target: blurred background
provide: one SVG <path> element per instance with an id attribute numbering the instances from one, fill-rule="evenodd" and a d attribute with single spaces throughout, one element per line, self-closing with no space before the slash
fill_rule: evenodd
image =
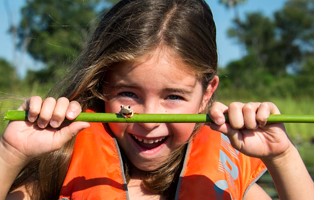
<path id="1" fill-rule="evenodd" d="M 314 0 L 207 0 L 213 12 L 217 28 L 217 43 L 218 47 L 220 84 L 216 99 L 227 104 L 233 101 L 274 101 L 284 114 L 314 114 Z M 2 0 L 0 6 L 0 118 L 8 110 L 17 108 L 25 98 L 34 95 L 46 96 L 51 87 L 63 77 L 71 63 L 75 60 L 82 48 L 88 36 L 105 10 L 111 7 L 115 0 L 64 0 L 58 1 L 28 0 L 24 1 L 16 0 Z M 312 177 L 314 173 L 314 124 L 285 124 L 291 139 L 298 148 Z M 270 177 L 268 172 L 258 181 L 274 199 L 278 199 Z M 0 134 L 8 122 L 0 120 Z"/>

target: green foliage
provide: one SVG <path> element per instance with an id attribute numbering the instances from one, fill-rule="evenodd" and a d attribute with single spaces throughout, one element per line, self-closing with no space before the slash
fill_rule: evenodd
<path id="1" fill-rule="evenodd" d="M 221 70 L 219 74 L 220 78 L 220 95 L 235 98 L 247 98 L 251 97 L 255 99 L 269 97 L 289 97 L 297 95 L 297 87 L 294 76 L 288 74 L 280 75 L 273 75 L 272 73 L 268 73 L 264 68 L 255 67 L 259 65 L 256 59 L 251 56 L 244 56 L 241 60 L 235 61 L 230 63 L 226 69 Z"/>
<path id="2" fill-rule="evenodd" d="M 309 98 L 286 98 L 280 99 L 282 98 L 278 98 L 274 99 L 270 99 L 270 101 L 274 102 L 278 107 L 280 110 L 282 114 L 306 114 L 313 115 L 314 113 L 314 103 L 313 99 Z M 314 124 L 310 124 L 302 123 L 299 124 L 295 123 L 294 123 L 285 124 L 288 133 L 290 137 L 295 144 L 299 144 L 306 143 L 306 142 L 311 143 L 312 140 L 314 136 Z"/>
<path id="3" fill-rule="evenodd" d="M 80 50 L 82 45 L 82 41 L 84 41 L 89 29 L 91 20 L 96 17 L 96 16 L 93 10 L 97 0 L 91 1 L 83 1 L 79 0 L 71 1 L 51 1 L 33 0 L 28 2 L 21 12 L 23 17 L 18 28 L 18 31 L 21 43 L 28 38 L 30 38 L 28 46 L 28 51 L 34 59 L 47 63 L 51 63 L 62 62 L 62 60 L 67 60 L 67 57 L 74 55 L 76 50 Z M 83 17 L 80 16 L 82 12 Z"/>
<path id="4" fill-rule="evenodd" d="M 241 59 L 230 62 L 224 71 L 224 75 L 227 79 L 222 79 L 222 84 L 227 85 L 231 91 L 237 90 L 241 90 L 249 91 L 248 96 L 254 95 L 259 97 L 264 95 L 282 97 L 303 95 L 313 97 L 313 74 L 314 70 L 313 57 L 313 0 L 289 0 L 282 9 L 276 12 L 273 19 L 264 16 L 260 13 L 248 13 L 243 21 L 235 20 L 233 26 L 228 32 L 229 37 L 236 39 L 244 49 L 246 53 Z"/>
<path id="5" fill-rule="evenodd" d="M 17 88 L 19 84 L 19 80 L 17 76 L 17 74 L 14 67 L 8 62 L 5 60 L 0 58 L 0 75 L 1 73 L 0 80 L 0 92 L 6 90 L 11 90 Z"/>
<path id="6" fill-rule="evenodd" d="M 219 4 L 220 3 L 224 5 L 228 8 L 235 7 L 242 3 L 243 3 L 247 0 L 219 0 Z"/>
<path id="7" fill-rule="evenodd" d="M 20 47 L 27 46 L 27 52 L 36 60 L 45 64 L 45 67 L 38 72 L 30 71 L 27 76 L 29 80 L 37 81 L 41 83 L 53 83 L 64 75 L 67 70 L 67 66 L 69 66 L 83 48 L 84 44 L 88 37 L 90 30 L 91 32 L 102 10 L 98 6 L 108 7 L 110 6 L 109 1 L 101 0 L 69 0 L 57 1 L 53 0 L 49 1 L 37 0 L 30 0 L 26 4 L 26 6 L 21 9 L 22 18 L 17 29 L 10 29 L 13 31 L 17 31 L 19 38 L 19 42 L 18 44 Z"/>
<path id="8" fill-rule="evenodd" d="M 280 37 L 283 38 L 283 41 L 291 45 L 298 46 L 301 52 L 312 52 L 313 48 L 314 30 L 314 26 L 313 22 L 314 18 L 314 9 L 313 0 L 288 0 L 283 9 L 276 12 L 274 16 L 275 20 L 276 27 L 280 33 Z"/>
<path id="9" fill-rule="evenodd" d="M 236 15 L 233 26 L 228 30 L 228 35 L 236 40 L 244 49 L 245 55 L 241 58 L 231 62 L 219 73 L 221 80 L 220 95 L 224 95 L 237 97 L 250 96 L 259 98 L 270 96 L 276 97 L 313 96 L 314 71 L 313 52 L 313 0 L 288 0 L 283 8 L 274 13 L 272 19 L 258 12 L 248 13 L 242 22 Z M 62 78 L 71 64 L 83 47 L 84 43 L 87 39 L 89 32 L 93 30 L 97 17 L 116 0 L 94 0 L 52 1 L 30 0 L 22 10 L 22 19 L 18 28 L 11 31 L 18 30 L 19 42 L 21 46 L 26 45 L 28 53 L 35 59 L 44 63 L 44 68 L 37 71 L 28 71 L 23 84 L 30 85 L 37 83 L 38 89 L 42 92 L 46 91 L 46 87 L 50 87 Z M 219 2 L 234 9 L 246 0 L 237 1 L 233 0 L 224 1 L 220 0 Z"/>

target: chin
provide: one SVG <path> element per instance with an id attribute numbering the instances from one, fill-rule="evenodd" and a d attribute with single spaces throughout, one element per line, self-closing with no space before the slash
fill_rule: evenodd
<path id="1" fill-rule="evenodd" d="M 141 163 L 139 162 L 136 163 L 132 162 L 135 167 L 139 170 L 147 172 L 153 171 L 161 167 L 161 165 L 159 163 L 161 162 L 157 161 L 159 162 L 150 161 L 152 162 L 145 162 L 147 161 Z"/>

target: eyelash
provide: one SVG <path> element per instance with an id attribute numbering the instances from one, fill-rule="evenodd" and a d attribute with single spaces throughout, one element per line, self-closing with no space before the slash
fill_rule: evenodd
<path id="1" fill-rule="evenodd" d="M 177 95 L 169 95 L 167 98 L 167 99 L 172 100 L 183 100 L 185 99 L 181 96 Z"/>
<path id="2" fill-rule="evenodd" d="M 139 97 L 135 94 L 136 93 L 125 91 L 127 92 L 120 92 L 119 91 L 118 96 L 122 97 L 131 98 L 135 99 Z M 169 95 L 165 98 L 168 100 L 177 101 L 185 100 L 185 98 L 181 97 L 183 96 L 177 95 L 171 94 L 173 95 Z"/>
<path id="3" fill-rule="evenodd" d="M 135 93 L 131 92 L 120 92 L 119 91 L 118 96 L 132 98 L 137 98 L 137 95 Z"/>

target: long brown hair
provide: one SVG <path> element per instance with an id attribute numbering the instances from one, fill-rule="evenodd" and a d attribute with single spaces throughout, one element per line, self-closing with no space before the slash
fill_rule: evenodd
<path id="1" fill-rule="evenodd" d="M 99 111 L 104 111 L 102 89 L 106 73 L 110 73 L 110 68 L 117 63 L 125 61 L 130 61 L 154 49 L 160 45 L 166 46 L 176 52 L 196 73 L 204 88 L 206 88 L 210 80 L 216 75 L 217 65 L 216 31 L 211 10 L 204 0 L 122 0 L 105 13 L 83 51 L 72 67 L 66 78 L 51 91 L 50 96 L 64 96 L 72 100 L 76 100 L 81 103 L 83 109 L 90 108 Z M 33 199 L 57 199 L 68 167 L 74 141 L 72 140 L 59 150 L 36 159 L 26 166 L 12 187 L 27 183 L 30 179 L 33 190 Z M 170 193 L 171 184 L 178 176 L 183 158 L 180 153 L 175 153 L 169 164 L 169 169 L 156 170 L 144 183 L 145 187 L 159 194 L 165 194 Z M 185 146 L 179 150 L 185 152 Z M 47 165 L 41 164 L 46 162 Z"/>

